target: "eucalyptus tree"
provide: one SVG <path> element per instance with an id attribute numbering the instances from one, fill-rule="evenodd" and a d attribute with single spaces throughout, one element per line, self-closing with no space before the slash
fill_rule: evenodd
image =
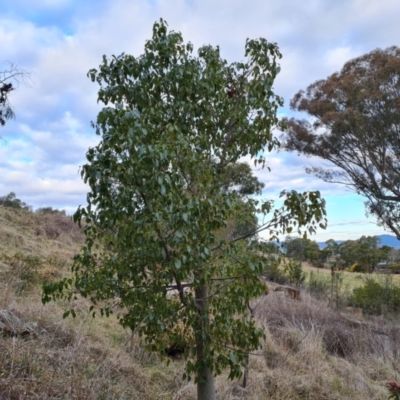
<path id="1" fill-rule="evenodd" d="M 386 49 L 377 49 L 360 57 L 348 61 L 339 72 L 333 74 L 325 79 L 318 80 L 296 94 L 291 101 L 292 109 L 307 113 L 310 119 L 306 120 L 292 119 L 288 121 L 285 137 L 285 148 L 310 156 L 316 156 L 330 163 L 322 167 L 305 168 L 307 172 L 314 174 L 326 182 L 339 183 L 343 184 L 365 197 L 367 213 L 375 216 L 380 224 L 388 228 L 400 239 L 400 91 L 400 47 L 393 46 Z"/>
<path id="2" fill-rule="evenodd" d="M 233 237 L 241 237 L 247 235 L 249 240 L 254 240 L 256 235 L 254 234 L 257 230 L 258 220 L 254 207 L 246 201 L 249 196 L 257 195 L 261 195 L 265 184 L 259 181 L 257 177 L 254 174 L 249 164 L 244 162 L 236 162 L 226 166 L 224 174 L 221 177 L 222 189 L 228 192 L 235 192 L 239 198 L 243 201 L 243 208 L 237 212 L 233 220 L 228 225 L 231 229 L 224 229 L 224 233 L 232 238 Z"/>
<path id="3" fill-rule="evenodd" d="M 246 238 L 265 229 L 271 237 L 286 231 L 312 231 L 325 224 L 324 202 L 318 192 L 283 192 L 283 207 L 275 210 L 272 201 L 259 202 L 234 190 L 226 190 L 226 178 L 229 167 L 248 156 L 259 167 L 265 165 L 265 153 L 277 147 L 278 143 L 271 131 L 278 124 L 277 111 L 283 102 L 271 89 L 279 69 L 278 60 L 281 56 L 277 45 L 264 39 L 246 41 L 245 52 L 246 61 L 230 63 L 220 57 L 219 47 L 202 46 L 194 56 L 192 43 L 184 43 L 180 33 L 168 30 L 165 21 L 154 23 L 152 39 L 145 42 L 143 54 L 139 57 L 123 54 L 109 58 L 105 56 L 99 68 L 90 70 L 88 76 L 100 86 L 97 99 L 106 106 L 98 113 L 95 128 L 101 139 L 98 145 L 87 151 L 87 162 L 82 168 L 82 177 L 90 187 L 86 207 L 80 207 L 73 217 L 77 222 L 84 221 L 86 244 L 74 261 L 72 278 L 44 285 L 43 302 L 62 297 L 73 298 L 76 292 L 92 301 L 91 310 L 103 314 L 118 312 L 119 322 L 139 334 L 149 349 L 163 352 L 167 342 L 186 340 L 186 376 L 196 378 L 199 399 L 215 399 L 214 377 L 228 367 L 230 379 L 240 376 L 249 352 L 259 347 L 264 336 L 263 329 L 245 313 L 250 300 L 262 294 L 266 288 L 260 279 L 263 268 L 263 257 Z M 243 207 L 244 201 L 248 210 L 262 215 L 264 219 L 255 229 L 240 236 L 220 234 Z M 76 312 L 71 308 L 65 315 Z"/>
<path id="4" fill-rule="evenodd" d="M 388 258 L 388 253 L 390 249 L 386 245 L 383 249 L 379 247 L 379 238 L 375 236 L 363 236 L 356 240 L 350 240 L 342 242 L 339 246 L 340 257 L 348 267 L 352 264 L 357 263 L 361 271 L 366 272 L 372 272 L 377 264 L 381 261 L 386 261 Z"/>

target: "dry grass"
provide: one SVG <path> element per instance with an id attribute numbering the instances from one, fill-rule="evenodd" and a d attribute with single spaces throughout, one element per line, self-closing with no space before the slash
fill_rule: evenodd
<path id="1" fill-rule="evenodd" d="M 69 258 L 75 253 L 83 239 L 83 233 L 71 219 L 62 215 L 56 214 L 36 214 L 24 209 L 18 209 L 6 208 L 0 205 L 0 236 L 2 240 L 0 242 L 0 253 L 5 253 L 10 256 L 17 251 L 34 254 L 38 256 L 57 255 L 61 255 Z"/>
<path id="2" fill-rule="evenodd" d="M 25 210 L 17 210 L 0 207 L 0 327 L 0 399 L 159 399 L 161 395 L 173 395 L 175 384 L 170 375 L 176 370 L 181 372 L 183 364 L 176 363 L 167 370 L 164 363 L 158 357 L 143 350 L 136 338 L 130 341 L 130 335 L 117 324 L 116 318 L 93 319 L 83 310 L 88 308 L 81 299 L 77 307 L 82 309 L 76 319 L 61 320 L 64 303 L 52 303 L 43 307 L 41 303 L 41 283 L 45 280 L 58 278 L 67 274 L 74 254 L 78 252 L 83 242 L 82 232 L 69 218 L 55 214 L 38 215 Z"/>
<path id="3" fill-rule="evenodd" d="M 268 368 L 268 391 L 270 398 L 279 399 L 387 399 L 387 393 L 384 383 L 388 380 L 400 379 L 400 325 L 380 320 L 357 321 L 338 313 L 304 293 L 302 302 L 294 302 L 275 292 L 262 301 L 257 311 L 258 320 L 266 327 L 268 334 L 264 349 L 265 362 Z"/>
<path id="4" fill-rule="evenodd" d="M 0 343 L 2 358 L 2 370 L 0 382 L 0 398 L 9 399 L 35 398 L 63 399 L 94 399 L 151 398 L 151 392 L 148 383 L 148 377 L 138 364 L 133 363 L 129 355 L 124 352 L 98 345 L 94 337 L 80 331 L 79 327 L 72 328 L 65 323 L 55 323 L 51 321 L 42 320 L 38 323 L 36 332 L 26 337 L 12 336 L 4 338 Z"/>
<path id="5" fill-rule="evenodd" d="M 183 381 L 184 361 L 179 359 L 172 360 L 169 366 L 156 355 L 148 352 L 142 347 L 139 339 L 120 327 L 114 317 L 93 320 L 86 312 L 86 302 L 80 299 L 78 317 L 61 320 L 64 303 L 52 303 L 42 307 L 40 285 L 43 280 L 56 278 L 66 275 L 72 258 L 82 243 L 82 233 L 69 219 L 59 215 L 38 215 L 25 211 L 0 208 L 0 399 L 158 399 L 183 400 L 196 399 L 196 389 L 193 382 Z M 272 292 L 262 299 L 257 309 L 257 319 L 267 330 L 267 337 L 262 349 L 250 357 L 249 381 L 245 389 L 237 382 L 229 382 L 226 374 L 217 378 L 218 399 L 387 399 L 386 381 L 400 379 L 400 325 L 380 319 L 353 321 L 354 317 L 341 315 L 304 293 L 300 302 L 286 298 L 283 292 Z"/>
<path id="6" fill-rule="evenodd" d="M 349 290 L 362 286 L 365 282 L 365 278 L 369 276 L 375 277 L 379 274 L 352 273 L 347 271 L 341 271 L 341 274 L 343 274 L 343 284 L 348 287 Z M 308 273 L 313 272 L 322 276 L 328 280 L 332 279 L 331 278 L 331 270 L 328 268 L 320 268 L 314 267 L 307 262 L 302 262 L 302 267 L 304 271 Z M 400 280 L 400 274 L 397 274 L 392 276 L 394 281 Z"/>

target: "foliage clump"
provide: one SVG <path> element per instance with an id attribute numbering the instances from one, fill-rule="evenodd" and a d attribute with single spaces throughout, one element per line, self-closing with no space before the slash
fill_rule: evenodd
<path id="1" fill-rule="evenodd" d="M 55 209 L 50 206 L 46 207 L 42 207 L 37 209 L 36 212 L 38 214 L 45 215 L 43 214 L 57 215 L 66 216 L 66 211 L 64 210 Z"/>
<path id="2" fill-rule="evenodd" d="M 11 208 L 17 209 L 21 209 L 32 210 L 32 207 L 28 205 L 24 202 L 17 198 L 15 193 L 14 192 L 10 192 L 10 193 L 4 196 L 0 197 L 0 205 Z"/>
<path id="3" fill-rule="evenodd" d="M 324 79 L 318 80 L 296 94 L 290 104 L 292 109 L 307 113 L 311 118 L 307 120 L 288 119 L 285 134 L 285 148 L 309 156 L 316 156 L 328 162 L 326 167 L 316 167 L 306 168 L 307 172 L 313 174 L 327 182 L 344 184 L 366 198 L 365 204 L 367 212 L 377 218 L 380 224 L 389 229 L 400 239 L 400 195 L 399 188 L 400 150 L 400 104 L 399 100 L 400 78 L 400 48 L 395 46 L 384 49 L 377 49 L 346 62 L 341 70 Z"/>
<path id="4" fill-rule="evenodd" d="M 356 262 L 357 263 L 355 263 L 349 267 L 349 272 L 365 272 L 365 270 L 360 264 Z"/>
<path id="5" fill-rule="evenodd" d="M 366 313 L 379 315 L 384 314 L 398 313 L 400 310 L 400 285 L 394 281 L 391 276 L 386 276 L 381 279 L 367 278 L 363 286 L 354 289 L 350 301 L 353 306 L 362 308 Z"/>
<path id="6" fill-rule="evenodd" d="M 293 284 L 298 287 L 302 284 L 304 283 L 306 276 L 304 272 L 302 267 L 301 262 L 300 262 L 293 260 L 289 260 L 285 262 L 284 263 L 283 270 L 285 274 L 288 278 L 289 282 Z"/>
<path id="7" fill-rule="evenodd" d="M 87 151 L 87 164 L 82 167 L 82 178 L 89 184 L 88 205 L 79 209 L 74 216 L 75 222 L 85 221 L 86 244 L 74 262 L 72 278 L 44 286 L 43 302 L 63 296 L 71 299 L 78 293 L 92 301 L 91 311 L 108 315 L 117 309 L 121 325 L 138 333 L 149 348 L 164 352 L 165 337 L 174 338 L 174 329 L 181 322 L 193 330 L 194 344 L 187 351 L 186 375 L 195 377 L 201 399 L 215 399 L 214 376 L 228 369 L 230 379 L 239 377 L 251 351 L 260 348 L 265 333 L 247 313 L 250 300 L 264 293 L 265 287 L 260 278 L 263 271 L 263 259 L 254 243 L 246 240 L 265 229 L 272 238 L 292 230 L 301 234 L 326 225 L 324 203 L 319 192 L 283 192 L 283 207 L 276 210 L 272 201 L 259 202 L 235 187 L 225 186 L 232 168 L 244 157 L 250 157 L 256 166 L 264 167 L 265 154 L 279 145 L 271 131 L 280 123 L 276 113 L 283 100 L 273 92 L 273 82 L 279 71 L 278 61 L 281 55 L 276 44 L 263 39 L 245 41 L 245 62 L 229 63 L 221 58 L 219 47 L 201 46 L 197 56 L 193 56 L 193 44 L 184 42 L 181 34 L 167 29 L 167 24 L 162 20 L 154 24 L 152 40 L 146 41 L 143 54 L 138 57 L 124 54 L 110 59 L 105 56 L 99 68 L 90 70 L 88 76 L 100 86 L 98 100 L 105 104 L 94 125 L 101 139 L 98 145 Z M 234 231 L 229 228 L 231 221 L 246 213 L 264 215 L 264 222 L 248 230 L 251 221 L 242 220 L 245 226 L 236 224 Z M 249 179 L 250 194 L 261 190 L 256 180 Z"/>

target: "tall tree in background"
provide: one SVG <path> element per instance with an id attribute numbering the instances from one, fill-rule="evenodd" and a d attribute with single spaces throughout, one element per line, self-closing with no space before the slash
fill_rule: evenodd
<path id="1" fill-rule="evenodd" d="M 218 234 L 245 207 L 252 212 L 264 214 L 265 219 L 253 234 L 266 229 L 272 237 L 280 232 L 308 230 L 314 232 L 317 225 L 325 223 L 324 203 L 318 192 L 286 193 L 283 208 L 274 210 L 272 201 L 260 203 L 231 188 L 230 171 L 242 157 L 250 156 L 257 165 L 265 165 L 264 152 L 275 148 L 278 143 L 271 132 L 279 122 L 275 113 L 283 101 L 272 92 L 272 86 L 279 69 L 277 61 L 281 56 L 276 45 L 263 39 L 247 40 L 245 50 L 246 62 L 228 64 L 220 55 L 218 47 L 202 46 L 193 57 L 193 45 L 184 43 L 181 34 L 168 30 L 163 20 L 154 24 L 152 40 L 146 41 L 144 54 L 137 58 L 129 55 L 104 57 L 99 69 L 89 71 L 90 78 L 100 85 L 98 99 L 106 105 L 98 115 L 96 127 L 102 141 L 87 153 L 88 163 L 82 167 L 82 176 L 90 187 L 87 206 L 79 209 L 74 217 L 76 221 L 85 220 L 86 245 L 75 259 L 73 268 L 74 278 L 46 285 L 43 294 L 43 302 L 60 297 L 73 297 L 77 293 L 89 298 L 94 308 L 101 307 L 101 313 L 109 314 L 115 309 L 111 304 L 118 304 L 120 323 L 142 336 L 148 347 L 163 352 L 167 342 L 186 339 L 187 374 L 196 376 L 199 400 L 215 400 L 214 375 L 220 374 L 223 368 L 229 367 L 231 379 L 239 376 L 250 352 L 260 346 L 263 332 L 246 313 L 249 300 L 264 293 L 265 287 L 259 278 L 264 269 L 262 253 L 245 240 L 249 235 L 226 237 Z"/>
<path id="2" fill-rule="evenodd" d="M 360 272 L 372 272 L 379 262 L 387 260 L 390 249 L 387 245 L 382 248 L 378 247 L 379 243 L 379 238 L 375 236 L 363 236 L 356 240 L 350 240 L 342 242 L 339 246 L 340 259 L 346 264 L 344 265 L 348 267 L 352 264 L 357 263 Z"/>
<path id="3" fill-rule="evenodd" d="M 282 246 L 285 251 L 286 256 L 290 258 L 293 258 L 301 262 L 305 259 L 305 251 L 303 238 L 299 237 L 297 237 L 287 236 L 282 244 Z"/>
<path id="4" fill-rule="evenodd" d="M 341 183 L 353 189 L 358 193 L 365 196 L 367 213 L 375 216 L 382 225 L 390 229 L 400 240 L 400 52 L 400 48 L 394 46 L 384 50 L 378 49 L 347 62 L 339 73 L 335 73 L 326 79 L 317 81 L 309 86 L 306 91 L 299 91 L 291 101 L 291 108 L 297 111 L 304 111 L 312 117 L 311 121 L 293 119 L 286 121 L 288 127 L 284 136 L 286 149 L 310 156 L 317 156 L 332 163 L 333 168 L 306 168 L 307 172 L 314 174 L 326 182 Z"/>
<path id="5" fill-rule="evenodd" d="M 238 198 L 242 200 L 242 207 L 236 214 L 233 221 L 228 225 L 231 225 L 230 234 L 231 238 L 245 237 L 246 235 L 249 239 L 254 238 L 257 231 L 258 224 L 258 220 L 255 209 L 252 202 L 248 202 L 249 196 L 256 195 L 261 195 L 262 190 L 265 185 L 254 176 L 251 167 L 246 163 L 242 162 L 239 162 L 226 165 L 225 171 L 221 178 L 222 189 L 227 192 L 234 192 L 237 194 Z"/>
<path id="6" fill-rule="evenodd" d="M 312 265 L 322 267 L 324 259 L 323 260 L 323 255 L 320 250 L 319 246 L 316 241 L 312 240 L 308 238 L 303 238 L 304 248 L 305 260 L 306 260 L 312 264 Z"/>
<path id="7" fill-rule="evenodd" d="M 284 250 L 287 257 L 295 259 L 299 261 L 307 261 L 316 266 L 321 266 L 323 259 L 322 260 L 323 255 L 320 250 L 318 244 L 314 241 L 308 238 L 302 237 L 297 237 L 287 236 L 282 244 Z"/>

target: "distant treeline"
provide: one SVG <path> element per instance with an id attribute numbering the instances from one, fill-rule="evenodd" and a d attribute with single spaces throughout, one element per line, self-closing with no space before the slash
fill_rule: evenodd
<path id="1" fill-rule="evenodd" d="M 356 240 L 347 240 L 339 243 L 331 239 L 326 241 L 326 245 L 322 250 L 316 242 L 307 238 L 293 237 L 287 236 L 281 247 L 284 253 L 287 257 L 301 261 L 307 261 L 311 264 L 317 267 L 332 266 L 340 270 L 348 270 L 351 272 L 372 272 L 379 264 L 390 265 L 396 270 L 400 270 L 400 251 L 387 245 L 379 246 L 379 238 L 375 236 L 363 236 Z"/>
<path id="2" fill-rule="evenodd" d="M 24 202 L 18 198 L 17 198 L 15 192 L 11 192 L 4 196 L 0 196 L 0 205 L 4 207 L 12 208 L 17 209 L 25 209 L 33 212 L 33 207 Z M 39 214 L 58 214 L 66 216 L 66 210 L 53 209 L 52 207 L 41 207 L 43 208 L 38 208 L 35 212 Z"/>

